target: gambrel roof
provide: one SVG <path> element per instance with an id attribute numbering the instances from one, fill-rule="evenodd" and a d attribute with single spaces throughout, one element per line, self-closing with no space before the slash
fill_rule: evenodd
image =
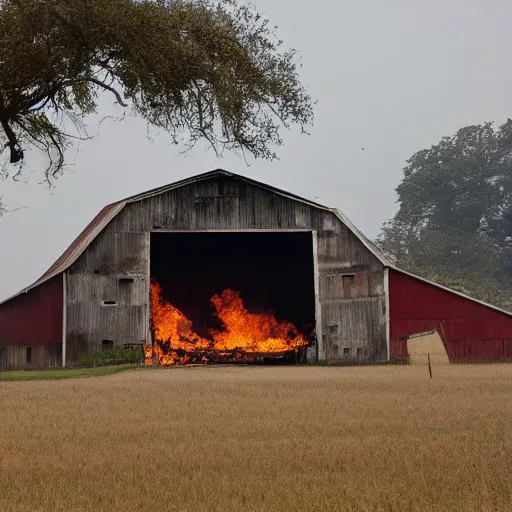
<path id="1" fill-rule="evenodd" d="M 330 208 L 293 194 L 243 176 L 220 169 L 217 169 L 182 180 L 171 184 L 156 188 L 111 204 L 102 209 L 47 271 L 36 281 L 13 296 L 1 302 L 2 304 L 34 288 L 55 277 L 69 269 L 96 238 L 121 211 L 127 204 L 136 202 L 168 192 L 181 187 L 223 176 L 232 178 L 292 200 L 308 205 L 314 208 L 332 212 L 385 267 L 409 276 L 443 290 L 480 304 L 510 316 L 512 313 L 416 275 L 403 270 L 395 266 L 391 260 L 371 241 L 339 210 L 335 208 Z"/>
<path id="2" fill-rule="evenodd" d="M 126 205 L 159 195 L 184 186 L 222 176 L 234 178 L 250 185 L 264 189 L 273 193 L 308 205 L 312 207 L 332 212 L 384 266 L 392 266 L 391 261 L 368 239 L 354 225 L 342 212 L 334 208 L 330 208 L 276 188 L 245 177 L 220 169 L 201 174 L 127 198 L 104 207 L 55 262 L 39 279 L 29 286 L 3 302 L 7 301 L 38 286 L 64 272 L 74 264 L 81 255 L 96 238 Z"/>

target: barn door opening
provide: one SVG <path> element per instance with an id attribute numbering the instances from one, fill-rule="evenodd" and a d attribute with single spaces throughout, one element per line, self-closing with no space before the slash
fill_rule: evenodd
<path id="1" fill-rule="evenodd" d="M 312 233 L 305 232 L 155 232 L 151 234 L 150 259 L 151 289 L 151 315 L 153 346 L 153 357 L 160 365 L 226 362 L 262 362 L 273 361 L 304 362 L 307 348 L 314 344 L 315 310 L 315 290 L 313 244 Z"/>

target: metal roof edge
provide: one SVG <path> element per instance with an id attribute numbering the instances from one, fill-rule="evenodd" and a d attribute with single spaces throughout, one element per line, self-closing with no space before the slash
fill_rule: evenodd
<path id="1" fill-rule="evenodd" d="M 230 177 L 243 181 L 249 184 L 275 193 L 287 198 L 307 204 L 311 206 L 328 210 L 333 210 L 323 205 L 314 202 L 297 195 L 287 192 L 283 190 L 247 177 L 221 169 L 206 172 L 166 185 L 129 197 L 123 200 L 127 203 L 135 202 L 162 194 L 169 191 L 198 182 L 205 181 L 219 175 Z"/>
<path id="2" fill-rule="evenodd" d="M 371 253 L 386 267 L 391 267 L 394 265 L 392 263 L 377 246 L 364 235 L 341 211 L 335 208 L 328 208 L 328 210 L 332 211 L 350 230 Z"/>
<path id="3" fill-rule="evenodd" d="M 388 265 L 386 266 L 392 270 L 408 276 L 448 292 L 481 305 L 488 308 L 492 309 L 498 312 L 506 315 L 512 317 L 512 312 L 503 309 L 496 306 L 480 300 L 463 293 L 447 287 L 438 283 L 434 282 L 422 277 L 399 268 L 393 265 Z"/>
<path id="4" fill-rule="evenodd" d="M 102 212 L 98 213 L 94 219 L 85 227 L 68 247 L 61 255 L 40 278 L 30 285 L 24 288 L 15 294 L 0 302 L 0 306 L 19 296 L 41 285 L 66 271 L 80 256 L 93 241 L 123 208 L 127 204 L 123 201 L 115 203 L 112 203 L 103 209 L 110 207 L 98 224 L 85 236 L 84 240 L 79 240 Z"/>
<path id="5" fill-rule="evenodd" d="M 125 206 L 125 200 L 109 205 L 109 209 L 100 220 L 100 222 L 86 235 L 84 240 L 80 240 L 80 243 L 76 243 L 87 230 L 98 216 L 89 223 L 68 248 L 68 251 L 71 247 L 71 250 L 64 261 L 63 257 L 66 255 L 67 250 L 61 256 L 43 275 L 34 285 L 38 285 L 54 276 L 68 269 L 80 256 L 85 250 L 94 240 L 107 226 Z M 59 267 L 54 270 L 51 269 L 58 264 L 60 259 L 63 259 Z"/>
<path id="6" fill-rule="evenodd" d="M 238 176 L 222 169 L 219 169 L 210 171 L 187 178 L 143 192 L 121 200 L 126 203 L 131 203 L 159 195 L 166 192 L 185 186 L 201 181 L 206 180 L 221 174 L 228 176 Z"/>
<path id="7" fill-rule="evenodd" d="M 0 305 L 2 305 L 10 301 L 15 298 L 24 294 L 35 288 L 56 277 L 63 272 L 60 272 L 55 274 L 48 277 L 42 278 L 25 288 L 24 288 L 16 293 L 1 301 L 0 300 Z"/>
<path id="8" fill-rule="evenodd" d="M 337 217 L 384 266 L 392 267 L 391 263 L 379 249 L 338 209 L 328 207 L 275 187 L 232 172 L 221 169 L 217 169 L 203 173 L 129 197 L 120 201 L 111 203 L 103 208 L 96 216 L 80 233 L 62 254 L 39 279 L 29 286 L 23 289 L 16 294 L 0 302 L 1 305 L 42 284 L 68 269 L 74 263 L 93 241 L 122 209 L 128 203 L 132 203 L 147 199 L 175 189 L 195 183 L 207 180 L 220 175 L 231 177 L 295 201 L 320 209 L 331 212 Z"/>

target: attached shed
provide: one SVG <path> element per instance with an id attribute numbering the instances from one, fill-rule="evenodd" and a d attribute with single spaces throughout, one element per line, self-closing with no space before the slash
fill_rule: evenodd
<path id="1" fill-rule="evenodd" d="M 507 313 L 398 270 L 340 211 L 326 207 L 250 179 L 218 169 L 120 201 L 104 208 L 46 273 L 32 285 L 0 304 L 0 369 L 63 366 L 77 364 L 80 354 L 117 346 L 153 344 L 151 282 L 156 279 L 162 287 L 164 296 L 203 332 L 208 332 L 209 297 L 223 288 L 240 290 L 246 307 L 254 312 L 272 309 L 278 319 L 289 321 L 299 328 L 314 326 L 314 339 L 307 351 L 307 358 L 332 362 L 382 362 L 407 356 L 407 335 L 434 329 L 442 332 L 451 360 L 482 352 L 496 359 L 509 359 L 512 336 L 512 317 Z"/>
<path id="2" fill-rule="evenodd" d="M 19 294 L 0 305 L 0 369 L 13 368 L 40 369 L 58 367 L 62 366 L 62 340 L 64 335 L 63 308 L 63 274 L 58 274 L 40 285 Z"/>
<path id="3" fill-rule="evenodd" d="M 389 272 L 390 330 L 392 358 L 403 359 L 407 357 L 407 338 L 413 334 L 434 330 L 438 332 L 444 342 L 450 362 L 501 361 L 512 360 L 512 317 L 510 313 L 408 273 L 392 268 Z"/>

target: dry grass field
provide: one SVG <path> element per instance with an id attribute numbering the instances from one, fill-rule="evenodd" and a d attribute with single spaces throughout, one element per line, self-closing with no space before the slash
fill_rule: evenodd
<path id="1" fill-rule="evenodd" d="M 512 366 L 434 366 L 434 379 L 429 381 L 426 367 L 225 367 L 134 370 L 110 376 L 76 380 L 0 383 L 0 511 L 246 511 L 512 511 Z"/>

